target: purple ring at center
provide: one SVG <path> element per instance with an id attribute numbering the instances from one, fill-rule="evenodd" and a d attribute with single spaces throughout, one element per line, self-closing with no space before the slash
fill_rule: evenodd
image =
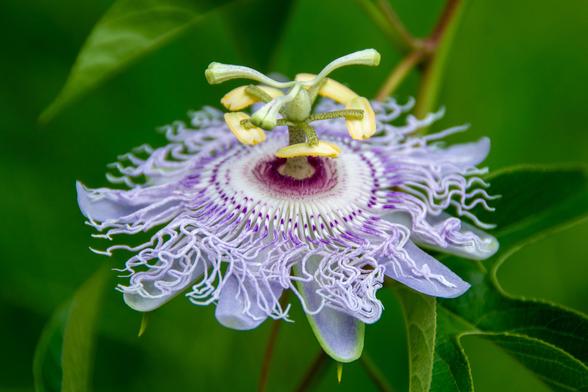
<path id="1" fill-rule="evenodd" d="M 335 187 L 338 181 L 336 168 L 334 162 L 328 159 L 317 157 L 308 157 L 309 164 L 314 168 L 314 172 L 310 177 L 303 179 L 297 179 L 280 173 L 279 168 L 286 163 L 286 159 L 273 157 L 258 162 L 253 169 L 253 174 L 263 187 L 268 188 L 271 192 L 291 197 L 302 196 L 308 196 L 326 192 Z"/>

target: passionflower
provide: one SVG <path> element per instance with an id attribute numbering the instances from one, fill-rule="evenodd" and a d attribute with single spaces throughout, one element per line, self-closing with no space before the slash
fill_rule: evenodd
<path id="1" fill-rule="evenodd" d="M 77 183 L 79 205 L 89 224 L 101 233 L 95 235 L 109 240 L 127 236 L 126 240 L 96 252 L 112 255 L 114 251 L 131 252 L 123 270 L 129 281 L 118 286 L 128 306 L 143 313 L 154 310 L 185 290 L 190 301 L 198 305 L 216 304 L 216 318 L 224 326 L 240 330 L 255 328 L 268 318 L 288 320 L 290 304 L 282 299 L 287 290 L 298 298 L 323 349 L 337 361 L 348 362 L 360 357 L 363 345 L 364 324 L 378 321 L 383 308 L 376 295 L 387 276 L 427 295 L 450 298 L 463 294 L 470 286 L 423 249 L 430 249 L 477 260 L 492 256 L 499 246 L 495 239 L 481 230 L 491 226 L 478 220 L 471 210 L 478 205 L 489 210 L 487 185 L 480 177 L 487 170 L 477 168 L 489 151 L 489 139 L 447 148 L 440 140 L 467 127 L 457 127 L 426 135 L 417 132 L 442 116 L 442 111 L 418 120 L 409 113 L 415 101 L 401 104 L 393 99 L 373 103 L 326 76 L 336 68 L 352 64 L 377 65 L 380 54 L 370 49 L 336 59 L 317 75 L 299 74 L 293 82 L 279 82 L 246 67 L 212 63 L 205 74 L 211 84 L 242 77 L 261 84 L 243 86 L 229 92 L 220 102 L 232 112 L 224 113 L 210 107 L 190 113 L 190 125 L 178 122 L 163 128 L 169 144 L 156 149 L 144 145 L 120 157 L 108 179 L 129 189 L 89 188 Z M 258 108 L 252 115 L 242 111 L 253 105 Z"/>

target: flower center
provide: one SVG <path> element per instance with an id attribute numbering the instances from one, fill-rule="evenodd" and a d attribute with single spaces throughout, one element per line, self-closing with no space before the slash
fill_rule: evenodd
<path id="1" fill-rule="evenodd" d="M 295 179 L 300 180 L 313 176 L 315 172 L 315 169 L 313 165 L 309 163 L 306 157 L 297 157 L 293 158 L 288 158 L 284 164 L 280 165 L 278 169 L 279 173 L 285 176 L 288 176 Z"/>
<path id="2" fill-rule="evenodd" d="M 337 172 L 334 162 L 328 159 L 317 157 L 308 157 L 308 161 L 305 163 L 307 175 L 297 178 L 285 172 L 286 164 L 286 159 L 280 158 L 270 157 L 258 162 L 253 169 L 253 173 L 256 179 L 273 193 L 291 197 L 308 196 L 329 191 L 337 184 Z"/>

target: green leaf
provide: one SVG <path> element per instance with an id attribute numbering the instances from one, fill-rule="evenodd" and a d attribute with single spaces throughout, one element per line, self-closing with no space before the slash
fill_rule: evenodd
<path id="1" fill-rule="evenodd" d="M 461 339 L 465 336 L 479 336 L 496 344 L 510 354 L 554 390 L 581 390 L 588 387 L 588 318 L 581 314 L 547 302 L 516 298 L 506 294 L 497 281 L 496 272 L 503 261 L 523 246 L 544 236 L 548 233 L 577 222 L 588 214 L 588 173 L 580 168 L 568 168 L 546 169 L 528 167 L 501 171 L 489 178 L 493 192 L 503 196 L 494 204 L 497 211 L 493 220 L 499 224 L 495 233 L 501 244 L 501 251 L 487 262 L 488 270 L 482 263 L 467 261 L 454 257 L 440 258 L 452 269 L 472 284 L 472 288 L 462 297 L 452 300 L 440 299 L 437 303 L 437 326 L 431 391 L 473 391 L 473 382 L 467 358 L 461 345 Z M 478 215 L 486 219 L 492 219 L 493 214 L 478 211 Z"/>
<path id="2" fill-rule="evenodd" d="M 538 377 L 554 390 L 568 391 L 585 388 L 588 384 L 588 369 L 584 364 L 566 352 L 546 342 L 523 335 L 506 333 L 487 333 L 479 335 L 496 344 L 512 355 L 534 372 Z"/>
<path id="3" fill-rule="evenodd" d="M 406 323 L 408 341 L 409 359 L 409 385 L 410 391 L 417 392 L 427 392 L 430 388 L 433 363 L 435 339 L 436 315 L 436 301 L 434 297 L 422 295 L 414 291 L 403 285 L 398 284 L 394 284 L 393 287 L 402 307 Z"/>
<path id="4" fill-rule="evenodd" d="M 104 284 L 108 276 L 108 268 L 101 268 L 76 292 L 72 299 L 60 308 L 54 315 L 44 330 L 36 350 L 33 367 L 36 392 L 65 391 L 80 392 L 87 391 L 89 387 L 92 359 L 94 329 L 101 301 Z"/>
<path id="5" fill-rule="evenodd" d="M 40 121 L 47 122 L 65 107 L 127 67 L 132 63 L 175 38 L 201 20 L 206 13 L 230 1 L 228 0 L 151 0 L 142 1 L 131 0 L 117 0 L 93 29 L 78 56 L 63 89 L 52 103 L 41 115 Z"/>

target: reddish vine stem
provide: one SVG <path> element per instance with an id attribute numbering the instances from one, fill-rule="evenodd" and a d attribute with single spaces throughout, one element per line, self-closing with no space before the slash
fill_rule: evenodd
<path id="1" fill-rule="evenodd" d="M 379 9 L 382 13 L 384 17 L 406 45 L 413 50 L 417 50 L 421 48 L 422 42 L 411 34 L 405 26 L 396 12 L 388 0 L 377 0 L 376 2 Z"/>
<path id="2" fill-rule="evenodd" d="M 261 371 L 258 389 L 259 392 L 265 392 L 266 390 L 269 376 L 269 372 L 275 346 L 282 322 L 281 320 L 274 320 L 272 324 L 270 335 L 268 341 L 264 355 Z"/>
<path id="3" fill-rule="evenodd" d="M 405 78 L 411 70 L 425 58 L 425 52 L 421 50 L 417 50 L 412 52 L 407 56 L 393 69 L 380 89 L 375 99 L 379 101 L 385 100 L 398 86 Z"/>
<path id="4" fill-rule="evenodd" d="M 393 30 L 407 42 L 411 42 L 412 51 L 392 70 L 376 96 L 376 100 L 383 100 L 392 94 L 414 68 L 419 65 L 424 65 L 421 69 L 423 72 L 418 95 L 416 111 L 417 115 L 433 103 L 438 83 L 434 74 L 437 68 L 441 68 L 443 64 L 443 56 L 439 55 L 440 47 L 446 34 L 451 28 L 452 23 L 461 7 L 463 0 L 448 0 L 435 26 L 429 36 L 424 39 L 414 38 L 404 27 L 395 11 L 388 2 L 377 0 L 378 7 L 383 16 L 378 19 L 379 23 L 387 22 L 389 28 Z M 418 101 L 426 101 L 421 106 Z"/>
<path id="5" fill-rule="evenodd" d="M 278 319 L 273 321 L 270 333 L 264 354 L 258 387 L 258 392 L 265 392 L 267 387 L 271 362 L 272 361 L 276 343 L 279 333 L 282 322 L 282 320 Z M 286 306 L 288 299 L 288 292 L 285 292 L 280 299 L 280 304 L 282 307 Z"/>
<path id="6" fill-rule="evenodd" d="M 447 0 L 446 5 L 437 23 L 430 36 L 425 42 L 425 46 L 431 54 L 426 60 L 424 64 L 422 75 L 417 96 L 417 103 L 413 113 L 418 117 L 422 117 L 427 113 L 434 109 L 441 85 L 443 77 L 443 73 L 446 65 L 450 48 L 457 29 L 457 26 L 465 4 L 464 0 Z"/>
<path id="7" fill-rule="evenodd" d="M 303 392 L 308 391 L 311 386 L 320 378 L 327 368 L 330 362 L 328 357 L 326 353 L 321 349 L 319 353 L 305 374 L 302 380 L 298 386 L 295 391 L 298 392 Z"/>
<path id="8" fill-rule="evenodd" d="M 435 49 L 444 32 L 445 32 L 457 9 L 461 0 L 448 0 L 446 5 L 443 10 L 441 15 L 433 31 L 428 39 L 429 42 L 434 45 L 434 49 Z"/>
<path id="9" fill-rule="evenodd" d="M 394 392 L 394 390 L 385 377 L 381 370 L 377 366 L 370 356 L 364 351 L 361 358 L 361 363 L 368 374 L 368 375 L 380 392 Z"/>

